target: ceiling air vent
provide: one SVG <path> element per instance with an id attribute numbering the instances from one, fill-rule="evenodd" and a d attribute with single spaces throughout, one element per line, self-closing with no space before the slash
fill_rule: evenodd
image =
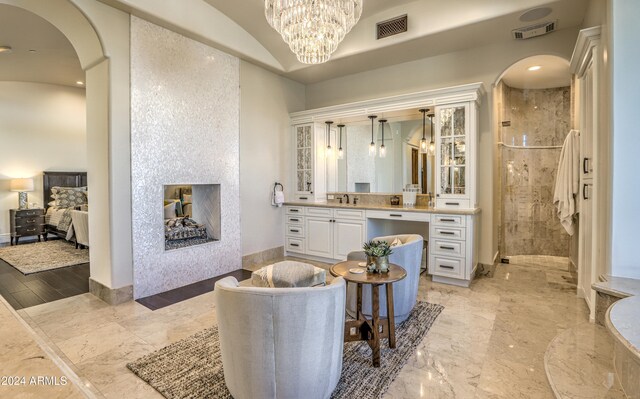
<path id="1" fill-rule="evenodd" d="M 406 13 L 405 15 L 397 17 L 384 21 L 380 22 L 376 24 L 376 28 L 377 40 L 381 39 L 401 33 L 407 32 L 408 28 L 408 21 Z"/>
<path id="2" fill-rule="evenodd" d="M 552 22 L 546 22 L 538 24 L 512 30 L 512 34 L 514 39 L 522 40 L 544 35 L 545 34 L 550 33 L 556 30 L 557 26 L 557 20 Z"/>

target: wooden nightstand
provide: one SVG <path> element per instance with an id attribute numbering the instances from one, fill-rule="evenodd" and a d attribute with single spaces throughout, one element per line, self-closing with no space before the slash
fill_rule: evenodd
<path id="1" fill-rule="evenodd" d="M 40 241 L 42 236 L 46 242 L 45 221 L 45 213 L 44 209 L 10 209 L 11 245 L 17 245 L 20 237 L 33 236 L 38 236 L 38 241 Z"/>

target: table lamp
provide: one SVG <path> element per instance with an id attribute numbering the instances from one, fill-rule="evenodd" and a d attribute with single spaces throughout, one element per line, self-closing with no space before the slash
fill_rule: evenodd
<path id="1" fill-rule="evenodd" d="M 19 193 L 19 209 L 28 209 L 28 199 L 27 192 L 34 191 L 34 182 L 32 178 L 20 178 L 18 179 L 12 179 L 10 182 L 10 190 Z"/>

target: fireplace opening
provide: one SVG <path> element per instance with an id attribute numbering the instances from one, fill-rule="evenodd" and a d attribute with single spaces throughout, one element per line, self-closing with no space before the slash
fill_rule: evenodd
<path id="1" fill-rule="evenodd" d="M 220 240 L 220 184 L 182 184 L 180 185 L 165 185 L 163 206 L 164 214 L 165 250 L 172 250 L 197 245 L 201 245 Z"/>

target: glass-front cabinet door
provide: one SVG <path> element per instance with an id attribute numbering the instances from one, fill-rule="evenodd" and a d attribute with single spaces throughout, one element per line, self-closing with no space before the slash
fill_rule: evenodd
<path id="1" fill-rule="evenodd" d="M 469 103 L 463 103 L 436 107 L 436 138 L 437 142 L 436 155 L 437 174 L 436 181 L 436 206 L 442 208 L 470 208 L 468 181 L 469 183 L 469 171 L 472 166 L 469 161 L 470 128 Z"/>
<path id="2" fill-rule="evenodd" d="M 305 193 L 309 193 L 312 191 L 313 161 L 313 147 L 312 145 L 313 139 L 312 135 L 313 125 L 300 125 L 295 127 L 296 159 L 296 192 L 301 194 Z"/>

